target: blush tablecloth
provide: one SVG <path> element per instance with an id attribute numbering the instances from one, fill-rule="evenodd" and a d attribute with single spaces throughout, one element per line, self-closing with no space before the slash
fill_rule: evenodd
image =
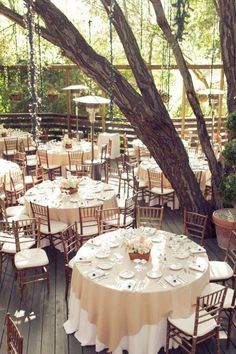
<path id="1" fill-rule="evenodd" d="M 151 237 L 156 238 L 151 254 L 151 259 L 148 263 L 143 265 L 131 261 L 123 244 L 124 237 L 129 237 L 129 233 L 140 232 L 140 228 L 133 231 L 116 231 L 96 238 L 96 245 L 88 242 L 79 251 L 73 269 L 68 320 L 64 325 L 66 332 L 71 333 L 75 332 L 75 337 L 84 345 L 96 345 L 96 351 L 100 351 L 106 348 L 114 354 L 122 354 L 122 350 L 126 350 L 131 354 L 156 354 L 165 343 L 166 335 L 166 320 L 167 316 L 177 317 L 182 316 L 187 316 L 192 312 L 197 297 L 209 280 L 208 258 L 203 249 L 196 254 L 198 246 L 189 240 L 163 231 L 158 231 Z M 112 269 L 105 272 L 105 277 L 92 279 L 102 264 L 104 269 L 104 261 L 112 264 Z M 150 279 L 147 275 L 151 269 L 163 271 L 162 277 L 157 279 Z M 124 279 L 120 277 L 122 271 L 128 272 L 132 271 L 135 276 L 130 279 Z M 108 250 L 110 244 L 109 258 L 101 259 L 101 249 L 105 243 L 104 253 Z M 175 278 L 179 282 L 175 286 L 164 279 L 168 277 Z M 192 264 L 202 265 L 201 271 L 189 270 Z M 171 270 L 175 266 L 180 270 Z"/>

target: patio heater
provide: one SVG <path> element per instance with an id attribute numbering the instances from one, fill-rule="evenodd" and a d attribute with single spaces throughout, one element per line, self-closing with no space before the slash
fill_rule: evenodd
<path id="1" fill-rule="evenodd" d="M 89 120 L 91 124 L 91 162 L 90 160 L 91 166 L 91 175 L 93 179 L 101 179 L 100 174 L 101 174 L 99 170 L 101 165 L 99 161 L 94 160 L 94 126 L 96 115 L 97 111 L 98 112 L 101 105 L 108 104 L 110 103 L 110 100 L 106 98 L 99 96 L 95 96 L 91 95 L 89 96 L 85 96 L 72 99 L 76 102 L 82 103 L 86 105 L 86 112 L 87 110 L 89 116 Z"/>
<path id="2" fill-rule="evenodd" d="M 218 104 L 219 100 L 219 96 L 222 96 L 224 93 L 224 91 L 219 89 L 204 89 L 199 91 L 198 90 L 198 94 L 204 95 L 207 97 L 208 97 L 209 106 L 211 107 L 212 120 L 211 125 L 211 136 L 212 144 L 214 144 L 214 130 L 215 118 L 216 118 L 215 114 L 216 108 Z"/>
<path id="3" fill-rule="evenodd" d="M 62 88 L 62 90 L 65 90 L 70 92 L 76 99 L 79 95 L 79 92 L 82 90 L 89 90 L 89 88 L 87 86 L 78 84 L 79 85 L 72 85 Z M 76 134 L 78 138 L 78 103 L 79 102 L 75 101 L 75 106 L 76 124 Z"/>

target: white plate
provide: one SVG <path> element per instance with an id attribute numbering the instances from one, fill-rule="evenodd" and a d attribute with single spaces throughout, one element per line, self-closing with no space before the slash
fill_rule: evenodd
<path id="1" fill-rule="evenodd" d="M 70 198 L 70 202 L 72 203 L 76 203 L 80 200 L 77 198 Z"/>
<path id="2" fill-rule="evenodd" d="M 122 278 L 126 279 L 130 279 L 134 277 L 134 275 L 135 275 L 133 271 L 132 271 L 126 270 L 128 271 L 124 271 L 120 272 L 119 276 Z"/>
<path id="3" fill-rule="evenodd" d="M 101 246 L 102 241 L 100 239 L 92 238 L 94 239 L 89 239 L 87 242 L 88 244 L 99 247 L 100 246 Z"/>
<path id="4" fill-rule="evenodd" d="M 146 273 L 146 274 L 149 278 L 154 279 L 160 278 L 162 275 L 163 274 L 159 271 L 155 270 L 151 270 Z"/>
<path id="5" fill-rule="evenodd" d="M 185 235 L 177 235 L 178 239 L 181 240 L 186 240 L 188 237 Z"/>
<path id="6" fill-rule="evenodd" d="M 161 243 L 163 240 L 162 236 L 156 235 L 158 236 L 152 236 L 151 239 L 153 243 Z"/>
<path id="7" fill-rule="evenodd" d="M 93 200 L 95 198 L 91 196 L 90 198 L 89 196 L 84 199 L 89 200 Z"/>
<path id="8" fill-rule="evenodd" d="M 178 263 L 174 263 L 176 264 L 172 264 L 168 267 L 172 270 L 181 270 L 183 267 L 183 265 Z"/>
<path id="9" fill-rule="evenodd" d="M 189 257 L 189 252 L 184 252 L 183 253 L 179 253 L 177 256 L 176 254 L 176 258 L 181 259 L 185 259 Z"/>
<path id="10" fill-rule="evenodd" d="M 112 241 L 109 243 L 109 247 L 111 248 L 115 248 L 119 246 L 121 244 L 117 241 Z"/>
<path id="11" fill-rule="evenodd" d="M 95 256 L 96 258 L 101 259 L 107 258 L 111 255 L 110 254 L 109 252 L 97 252 Z"/>
<path id="12" fill-rule="evenodd" d="M 112 269 L 113 265 L 112 264 L 107 262 L 102 262 L 104 263 L 97 264 L 97 267 L 103 270 L 108 270 Z"/>

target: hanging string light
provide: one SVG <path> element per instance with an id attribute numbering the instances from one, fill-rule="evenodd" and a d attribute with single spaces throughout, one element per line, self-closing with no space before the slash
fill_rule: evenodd
<path id="1" fill-rule="evenodd" d="M 109 17 L 109 32 L 110 52 L 110 81 L 108 89 L 108 93 L 110 101 L 109 106 L 109 117 L 112 121 L 113 117 L 114 99 L 114 92 L 113 94 L 114 88 L 114 77 L 113 58 L 113 35 L 112 26 L 114 15 L 114 0 L 110 0 Z"/>
<path id="2" fill-rule="evenodd" d="M 42 64 L 42 57 L 41 40 L 41 30 L 39 22 L 39 14 L 37 17 L 37 25 L 38 43 L 38 50 L 39 74 L 39 89 L 41 100 L 41 110 L 44 111 L 45 107 L 43 103 L 44 103 L 44 78 Z"/>
<path id="3" fill-rule="evenodd" d="M 25 22 L 28 33 L 29 51 L 28 79 L 29 87 L 29 91 L 31 98 L 31 102 L 29 105 L 29 111 L 31 118 L 31 123 L 32 129 L 31 129 L 34 140 L 35 140 L 37 144 L 40 132 L 40 125 L 41 119 L 38 115 L 39 108 L 40 104 L 40 99 L 37 92 L 37 83 L 38 73 L 36 60 L 35 45 L 35 17 L 33 8 L 33 4 L 35 0 L 24 0 L 26 8 L 26 13 L 24 17 Z"/>

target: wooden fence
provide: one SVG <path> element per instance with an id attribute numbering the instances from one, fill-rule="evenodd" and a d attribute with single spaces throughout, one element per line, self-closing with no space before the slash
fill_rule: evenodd
<path id="1" fill-rule="evenodd" d="M 67 117 L 66 115 L 51 113 L 42 113 L 38 115 L 42 118 L 41 127 L 48 129 L 48 133 L 49 139 L 59 139 L 64 135 L 67 130 Z M 30 132 L 31 130 L 31 123 L 29 113 L 9 113 L 7 114 L 0 114 L 0 124 L 4 124 L 5 128 L 15 128 Z M 109 118 L 105 118 L 105 130 L 110 133 L 114 132 L 119 133 L 122 137 L 125 132 L 130 143 L 136 136 L 135 131 L 127 120 L 126 118 L 113 118 L 113 120 L 109 120 Z M 183 122 L 181 117 L 173 119 L 174 124 L 178 133 L 188 139 L 191 135 L 193 147 L 198 144 L 196 117 L 186 117 L 184 127 L 184 136 L 183 135 Z M 78 124 L 79 130 L 83 132 L 84 136 L 87 137 L 90 131 L 90 123 L 87 116 L 79 116 Z M 95 135 L 103 131 L 102 124 L 102 118 L 98 116 L 95 123 Z M 212 133 L 212 117 L 206 117 L 205 120 L 210 137 Z M 226 133 L 223 124 L 220 124 L 221 130 L 220 132 L 223 144 L 226 139 Z M 71 115 L 71 129 L 75 130 L 76 122 L 76 117 Z M 214 119 L 214 131 L 217 132 L 219 125 L 218 117 Z"/>

